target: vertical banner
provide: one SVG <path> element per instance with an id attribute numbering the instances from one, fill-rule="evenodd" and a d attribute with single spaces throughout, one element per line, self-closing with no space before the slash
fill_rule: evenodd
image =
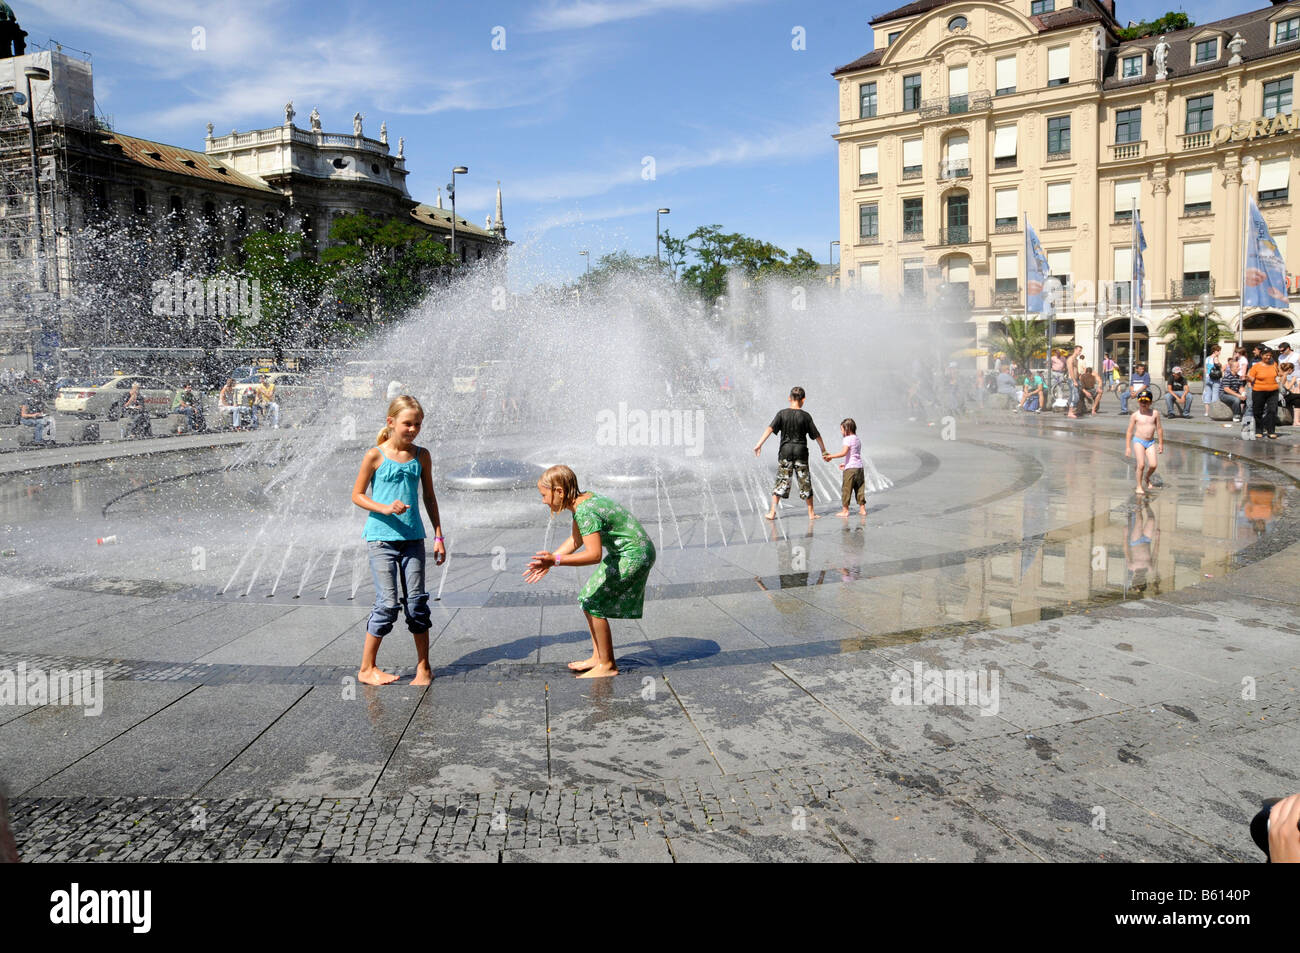
<path id="1" fill-rule="evenodd" d="M 1273 239 L 1253 197 L 1247 196 L 1247 238 L 1245 248 L 1245 268 L 1243 278 L 1243 302 L 1245 307 L 1288 308 L 1288 304 L 1284 262 L 1277 244 Z"/>
<path id="2" fill-rule="evenodd" d="M 1050 272 L 1047 259 L 1035 231 L 1029 224 L 1027 214 L 1025 218 L 1026 252 L 1026 312 L 1040 314 L 1047 310 L 1045 290 L 1045 284 Z"/>

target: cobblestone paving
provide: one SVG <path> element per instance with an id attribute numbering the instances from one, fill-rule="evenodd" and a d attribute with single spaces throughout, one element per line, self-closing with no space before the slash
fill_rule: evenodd
<path id="1" fill-rule="evenodd" d="M 1220 838 L 1188 827 L 1105 785 L 1108 769 L 1132 772 L 1195 746 L 1199 755 L 1217 740 L 1236 750 L 1255 738 L 1293 747 L 1300 714 L 1300 669 L 1276 673 L 1271 691 L 1281 700 L 1244 706 L 1237 694 L 1223 692 L 1081 720 L 1034 733 L 1012 733 L 915 754 L 878 753 L 866 759 L 705 778 L 471 793 L 449 797 L 157 798 L 38 797 L 13 803 L 13 826 L 24 857 L 30 861 L 204 861 L 227 860 L 330 861 L 338 859 L 510 859 L 511 852 L 652 840 L 723 831 L 782 830 L 792 844 L 807 830 L 853 823 L 862 816 L 864 800 L 878 804 L 880 818 L 945 803 L 970 814 L 1024 852 L 1024 859 L 1051 860 L 1048 848 L 1016 833 L 1013 825 L 981 811 L 981 803 L 1002 794 L 1024 807 L 1025 797 L 1069 780 L 1098 781 L 1096 789 L 1146 815 L 1168 833 L 1173 847 L 1148 840 L 1142 846 L 1161 860 L 1248 860 L 1249 852 L 1224 850 Z M 1050 810 L 1086 829 L 1095 808 L 1084 799 L 1057 798 Z M 849 859 L 870 860 L 871 843 L 850 843 L 837 835 L 833 840 Z M 1283 786 L 1296 777 L 1282 764 L 1272 771 Z"/>

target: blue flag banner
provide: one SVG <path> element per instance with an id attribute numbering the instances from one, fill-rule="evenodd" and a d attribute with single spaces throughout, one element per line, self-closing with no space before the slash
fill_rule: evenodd
<path id="1" fill-rule="evenodd" d="M 1252 196 L 1248 196 L 1247 233 L 1245 271 L 1243 278 L 1243 299 L 1245 307 L 1287 308 L 1289 304 L 1286 291 L 1285 266 L 1283 259 Z"/>
<path id="2" fill-rule="evenodd" d="M 1025 221 L 1026 247 L 1026 313 L 1043 313 L 1048 310 L 1046 302 L 1045 285 L 1050 273 L 1047 259 L 1034 229 L 1030 226 L 1026 214 Z"/>
<path id="3" fill-rule="evenodd" d="M 1135 227 L 1135 233 L 1133 245 L 1133 269 L 1132 273 L 1133 285 L 1133 312 L 1141 312 L 1143 305 L 1143 292 L 1145 276 L 1143 253 L 1147 247 L 1140 220 L 1140 212 L 1134 215 Z"/>

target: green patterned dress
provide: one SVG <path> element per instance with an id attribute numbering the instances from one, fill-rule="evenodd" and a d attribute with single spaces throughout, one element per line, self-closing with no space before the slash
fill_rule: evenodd
<path id="1" fill-rule="evenodd" d="M 576 505 L 574 518 L 581 536 L 600 533 L 605 556 L 581 591 L 580 604 L 590 615 L 601 618 L 641 619 L 646 585 L 656 554 L 651 540 L 638 520 L 623 506 L 605 497 L 594 494 Z"/>

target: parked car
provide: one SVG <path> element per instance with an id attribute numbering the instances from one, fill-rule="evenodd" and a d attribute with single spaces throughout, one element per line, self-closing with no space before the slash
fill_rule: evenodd
<path id="1" fill-rule="evenodd" d="M 413 381 L 418 381 L 420 377 L 418 365 L 409 361 L 353 361 L 344 364 L 341 388 L 343 398 L 364 400 L 386 398 L 389 381 L 397 380 L 409 385 Z"/>
<path id="2" fill-rule="evenodd" d="M 140 393 L 146 408 L 151 415 L 160 417 L 170 412 L 175 387 L 158 378 L 133 374 L 93 380 L 83 385 L 76 385 L 60 390 L 54 401 L 54 409 L 61 413 L 67 413 L 89 418 L 105 416 L 110 420 L 118 420 L 122 414 L 122 408 L 134 383 L 139 381 L 141 385 Z"/>
<path id="3" fill-rule="evenodd" d="M 311 381 L 306 374 L 291 372 L 270 372 L 265 374 L 275 387 L 276 401 L 290 400 L 297 405 L 307 404 L 311 399 L 316 397 L 321 385 Z M 262 374 L 245 381 L 236 380 L 235 391 L 237 402 L 241 404 L 247 403 L 245 394 L 260 384 Z"/>

